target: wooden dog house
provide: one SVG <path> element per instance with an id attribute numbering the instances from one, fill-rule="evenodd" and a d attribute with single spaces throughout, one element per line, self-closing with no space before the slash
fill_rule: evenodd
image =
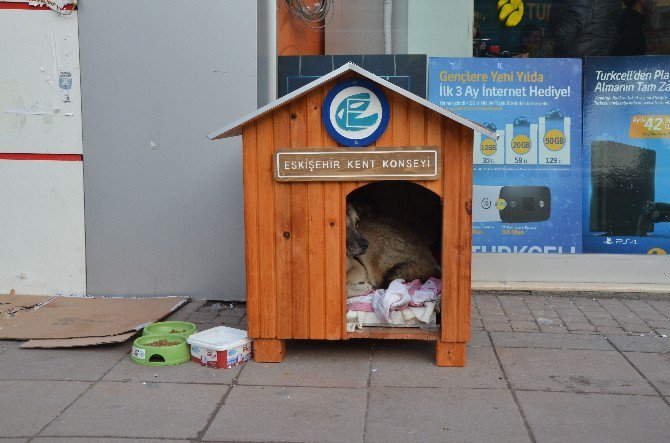
<path id="1" fill-rule="evenodd" d="M 411 339 L 436 341 L 436 362 L 438 366 L 463 366 L 465 362 L 465 345 L 470 339 L 472 150 L 474 130 L 495 138 L 487 129 L 435 105 L 352 64 L 346 65 L 208 136 L 212 139 L 243 135 L 243 151 L 248 333 L 254 340 L 254 359 L 259 362 L 281 362 L 285 356 L 285 339 L 314 339 L 343 340 L 355 338 Z M 279 175 L 277 154 L 302 154 L 320 151 L 345 155 L 365 151 L 421 150 L 425 147 L 434 147 L 442 170 L 427 180 L 419 173 L 404 175 L 393 179 L 409 180 L 431 190 L 442 198 L 442 279 L 441 320 L 437 332 L 414 328 L 368 328 L 362 331 L 346 332 L 345 259 L 345 211 L 347 194 L 386 175 L 378 171 L 362 171 L 360 175 L 341 176 L 330 171 L 328 177 L 312 176 L 298 178 Z M 331 135 L 322 116 L 324 101 L 340 82 L 359 80 L 376 85 L 388 101 L 388 126 L 379 130 L 379 138 L 368 148 L 344 148 Z"/>

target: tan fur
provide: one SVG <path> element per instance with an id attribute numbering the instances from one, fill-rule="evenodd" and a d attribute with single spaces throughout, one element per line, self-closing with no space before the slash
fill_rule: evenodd
<path id="1" fill-rule="evenodd" d="M 417 278 L 425 281 L 428 277 L 440 277 L 441 271 L 430 249 L 421 242 L 418 236 L 408 229 L 398 224 L 386 221 L 361 220 L 358 225 L 358 230 L 369 241 L 369 245 L 365 253 L 357 258 L 366 269 L 370 283 L 378 288 L 387 285 L 391 281 L 399 278 L 408 281 Z"/>
<path id="2" fill-rule="evenodd" d="M 366 271 L 363 265 L 355 258 L 347 256 L 346 261 L 346 267 L 347 265 L 346 273 L 347 285 L 346 289 L 347 293 L 347 297 L 352 297 L 362 295 L 374 289 L 373 285 L 370 282 Z"/>
<path id="3" fill-rule="evenodd" d="M 428 247 L 423 244 L 417 234 L 390 219 L 382 220 L 359 219 L 358 213 L 352 204 L 347 204 L 347 262 L 347 297 L 361 295 L 372 289 L 385 286 L 393 280 L 399 278 L 408 281 L 417 278 L 425 280 L 429 277 L 440 277 L 440 268 Z"/>

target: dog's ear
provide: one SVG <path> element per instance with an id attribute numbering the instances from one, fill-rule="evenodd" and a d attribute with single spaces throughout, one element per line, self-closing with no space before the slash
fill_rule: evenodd
<path id="1" fill-rule="evenodd" d="M 372 219 L 372 207 L 367 203 L 357 201 L 353 203 L 347 202 L 347 208 L 350 204 L 356 213 L 356 220 L 365 219 Z"/>
<path id="2" fill-rule="evenodd" d="M 346 207 L 346 215 L 348 220 L 354 225 L 359 221 L 360 217 L 357 209 L 353 203 L 349 202 L 347 202 Z"/>

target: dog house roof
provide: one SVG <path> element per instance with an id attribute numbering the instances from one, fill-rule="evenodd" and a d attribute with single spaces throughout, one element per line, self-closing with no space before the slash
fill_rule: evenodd
<path id="1" fill-rule="evenodd" d="M 252 113 L 225 126 L 209 134 L 208 138 L 212 140 L 241 135 L 243 126 L 253 121 L 293 100 L 306 94 L 318 87 L 349 72 L 354 72 L 372 81 L 424 106 L 465 126 L 495 139 L 499 138 L 496 134 L 483 126 L 462 117 L 391 83 L 372 73 L 350 62 L 341 67 L 279 99 L 266 105 Z"/>

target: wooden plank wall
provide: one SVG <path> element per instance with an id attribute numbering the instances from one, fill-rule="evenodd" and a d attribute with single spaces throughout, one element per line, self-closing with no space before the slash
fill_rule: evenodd
<path id="1" fill-rule="evenodd" d="M 346 195 L 367 182 L 310 182 L 278 183 L 273 178 L 271 161 L 273 151 L 280 148 L 325 147 L 338 145 L 327 133 L 321 122 L 322 101 L 334 83 L 330 83 L 244 127 L 244 178 L 248 325 L 250 338 L 279 338 L 346 339 L 345 254 L 345 215 Z M 392 112 L 388 128 L 375 146 L 442 146 L 442 163 L 445 172 L 439 180 L 416 182 L 441 196 L 445 194 L 443 225 L 443 283 L 445 294 L 442 307 L 447 324 L 442 330 L 442 340 L 464 342 L 469 338 L 470 293 L 470 216 L 465 210 L 465 201 L 471 198 L 472 156 L 471 149 L 472 131 L 390 90 L 385 90 Z M 458 174 L 462 162 L 468 170 Z M 465 192 L 463 196 L 453 198 L 454 192 Z"/>
<path id="2" fill-rule="evenodd" d="M 441 338 L 443 342 L 466 343 L 470 338 L 471 265 L 472 195 L 472 154 L 473 130 L 445 118 L 443 122 L 445 126 L 442 131 L 443 145 L 447 154 L 444 158 L 444 167 L 447 172 L 444 182 L 442 252 L 443 291 L 441 305 L 442 311 Z"/>

